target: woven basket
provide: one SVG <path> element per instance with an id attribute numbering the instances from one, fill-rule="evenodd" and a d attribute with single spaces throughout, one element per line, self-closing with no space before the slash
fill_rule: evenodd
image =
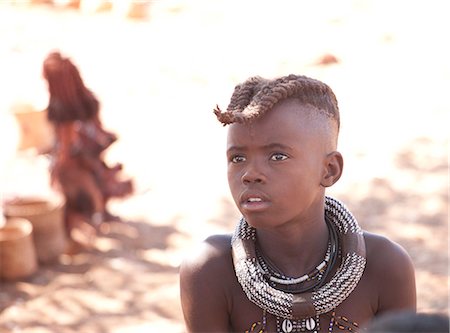
<path id="1" fill-rule="evenodd" d="M 22 198 L 4 203 L 4 215 L 9 218 L 16 217 L 24 218 L 30 221 L 33 226 L 33 237 L 37 255 L 39 262 L 44 263 L 48 263 L 57 259 L 59 255 L 63 253 L 67 241 L 64 228 L 63 213 L 63 205 L 40 199 L 26 199 Z"/>
<path id="2" fill-rule="evenodd" d="M 5 280 L 13 280 L 25 278 L 35 273 L 38 267 L 38 263 L 32 236 L 32 230 L 33 228 L 31 222 L 22 218 L 7 218 L 6 223 L 0 230 L 0 279 Z"/>

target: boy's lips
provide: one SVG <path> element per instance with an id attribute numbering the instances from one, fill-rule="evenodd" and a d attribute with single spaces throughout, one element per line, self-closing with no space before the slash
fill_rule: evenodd
<path id="1" fill-rule="evenodd" d="M 260 193 L 256 192 L 245 192 L 241 195 L 240 200 L 240 202 L 241 208 L 247 211 L 258 211 L 266 209 L 270 204 L 268 198 L 264 195 Z"/>

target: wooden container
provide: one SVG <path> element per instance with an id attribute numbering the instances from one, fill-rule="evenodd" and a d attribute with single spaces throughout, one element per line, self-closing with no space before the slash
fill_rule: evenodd
<path id="1" fill-rule="evenodd" d="M 36 250 L 38 261 L 42 263 L 49 263 L 57 259 L 59 255 L 63 253 L 67 242 L 63 218 L 63 205 L 61 204 L 41 199 L 21 198 L 6 202 L 3 207 L 5 216 L 10 218 L 15 217 L 25 218 L 30 221 L 33 227 L 33 238 Z"/>
<path id="2" fill-rule="evenodd" d="M 35 273 L 38 267 L 38 263 L 32 236 L 32 230 L 33 228 L 31 222 L 22 218 L 10 218 L 6 220 L 6 224 L 0 229 L 0 279 L 5 280 L 13 280 L 25 278 Z"/>

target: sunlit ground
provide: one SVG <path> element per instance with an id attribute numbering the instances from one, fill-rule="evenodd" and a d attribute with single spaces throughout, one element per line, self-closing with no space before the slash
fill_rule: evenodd
<path id="1" fill-rule="evenodd" d="M 213 118 L 212 109 L 218 104 L 225 109 L 235 84 L 253 75 L 268 77 L 296 73 L 318 78 L 331 86 L 339 99 L 342 121 L 340 149 L 345 158 L 344 176 L 329 192 L 347 203 L 365 229 L 383 234 L 398 242 L 409 251 L 416 267 L 419 310 L 448 312 L 448 140 L 450 71 L 444 31 L 448 31 L 446 1 L 273 1 L 150 1 L 146 19 L 127 19 L 117 11 L 92 12 L 51 6 L 0 3 L 0 85 L 1 187 L 3 197 L 34 195 L 51 196 L 47 174 L 48 160 L 31 150 L 17 152 L 21 138 L 16 116 L 17 106 L 26 102 L 39 111 L 46 106 L 46 88 L 41 76 L 41 64 L 48 52 L 56 48 L 72 58 L 79 67 L 86 83 L 100 98 L 105 126 L 119 134 L 121 139 L 108 151 L 107 160 L 124 162 L 126 174 L 133 176 L 138 192 L 130 198 L 112 203 L 111 209 L 130 222 L 126 224 L 112 224 L 98 239 L 93 250 L 72 258 L 62 257 L 57 265 L 43 267 L 30 279 L 16 283 L 3 283 L 0 295 L 0 330 L 24 332 L 183 332 L 183 327 L 178 295 L 178 264 L 191 246 L 211 233 L 232 231 L 238 215 L 228 194 L 224 148 L 226 130 Z M 338 63 L 319 64 L 325 54 L 336 56 Z"/>

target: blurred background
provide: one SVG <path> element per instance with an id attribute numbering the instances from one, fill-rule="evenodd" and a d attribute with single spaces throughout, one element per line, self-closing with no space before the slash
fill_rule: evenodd
<path id="1" fill-rule="evenodd" d="M 0 281 L 0 332 L 184 332 L 178 293 L 178 269 L 180 261 L 191 247 L 212 233 L 232 232 L 239 215 L 228 192 L 225 157 L 226 131 L 211 113 L 216 104 L 225 109 L 235 85 L 254 75 L 272 77 L 294 73 L 310 76 L 328 83 L 338 97 L 342 121 L 339 149 L 345 158 L 344 176 L 328 193 L 344 201 L 353 212 L 364 229 L 385 235 L 399 243 L 410 253 L 416 268 L 419 311 L 448 313 L 448 185 L 448 146 L 450 59 L 445 32 L 449 30 L 447 1 L 327 0 L 311 1 L 227 1 L 223 0 L 83 1 L 2 1 L 0 5 L 0 120 L 1 159 L 0 188 L 2 199 L 31 196 L 52 197 L 48 174 L 49 158 L 38 150 L 51 141 L 51 133 L 41 114 L 48 102 L 47 88 L 42 76 L 42 62 L 50 51 L 59 50 L 77 65 L 87 86 L 96 94 L 101 103 L 101 115 L 104 126 L 118 134 L 119 139 L 107 152 L 107 161 L 124 163 L 124 172 L 135 180 L 135 195 L 111 202 L 111 211 L 125 219 L 126 223 L 111 223 L 107 230 L 97 236 L 93 248 L 75 256 L 61 255 L 56 263 L 40 266 L 33 276 L 17 281 Z M 24 142 L 24 125 L 32 123 L 33 142 Z"/>

